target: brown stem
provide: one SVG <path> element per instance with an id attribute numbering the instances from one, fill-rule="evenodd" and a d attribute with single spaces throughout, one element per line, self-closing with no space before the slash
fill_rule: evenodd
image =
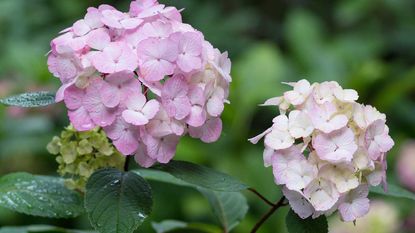
<path id="1" fill-rule="evenodd" d="M 266 214 L 259 220 L 251 231 L 251 233 L 256 233 L 260 227 L 264 224 L 273 213 L 281 207 L 285 205 L 284 203 L 285 199 L 285 197 L 283 196 Z"/>
<path id="2" fill-rule="evenodd" d="M 124 171 L 126 171 L 126 173 L 129 169 L 129 165 L 130 161 L 132 155 L 128 156 L 126 156 L 126 158 L 124 166 Z"/>
<path id="3" fill-rule="evenodd" d="M 256 195 L 267 204 L 273 207 L 274 205 L 274 203 L 273 203 L 266 198 L 256 190 L 253 188 L 249 188 L 247 189 Z"/>

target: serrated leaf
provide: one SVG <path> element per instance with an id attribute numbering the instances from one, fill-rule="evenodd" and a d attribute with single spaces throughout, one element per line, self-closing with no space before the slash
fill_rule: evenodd
<path id="1" fill-rule="evenodd" d="M 82 200 L 79 193 L 68 189 L 64 186 L 63 179 L 54 177 L 40 176 L 36 176 L 26 173 L 12 173 L 0 178 L 0 206 L 25 214 L 45 217 L 58 218 L 70 218 L 75 217 L 83 213 L 84 209 L 82 204 Z"/>
<path id="2" fill-rule="evenodd" d="M 200 186 L 193 184 L 188 183 L 185 181 L 181 180 L 166 172 L 162 171 L 147 169 L 142 169 L 134 171 L 136 172 L 146 179 L 182 186 L 195 188 L 200 192 L 207 198 L 209 202 L 212 207 L 212 211 L 219 221 L 222 227 L 222 231 L 228 232 L 232 229 L 243 219 L 246 214 L 248 209 L 248 205 L 245 197 L 241 193 L 237 192 L 221 192 L 210 190 Z"/>
<path id="3" fill-rule="evenodd" d="M 152 226 L 154 230 L 158 233 L 179 232 L 189 232 L 194 233 L 198 232 L 203 233 L 224 233 L 221 229 L 216 226 L 207 224 L 197 223 L 188 223 L 180 221 L 172 220 L 166 220 L 159 223 L 152 223 Z"/>
<path id="4" fill-rule="evenodd" d="M 370 188 L 370 192 L 387 196 L 401 198 L 405 198 L 413 200 L 415 200 L 415 194 L 403 188 L 393 184 L 388 184 L 388 192 L 385 192 L 382 188 L 381 186 L 372 187 Z"/>
<path id="5" fill-rule="evenodd" d="M 85 205 L 88 216 L 93 227 L 102 233 L 131 233 L 138 228 L 151 212 L 152 204 L 152 197 L 151 188 L 147 182 L 140 176 L 132 172 L 122 172 L 116 169 L 103 169 L 96 172 L 90 177 L 86 186 Z"/>
<path id="6" fill-rule="evenodd" d="M 246 198 L 242 194 L 238 192 L 219 192 L 208 190 L 209 189 L 197 188 L 208 200 L 213 210 L 213 212 L 219 221 L 225 233 L 229 232 L 235 227 L 236 227 L 246 214 L 248 210 L 248 206 Z"/>
<path id="7" fill-rule="evenodd" d="M 315 219 L 310 218 L 312 217 L 306 219 L 302 219 L 296 214 L 291 210 L 287 213 L 286 220 L 286 225 L 289 233 L 328 233 L 328 225 L 326 217 L 323 215 Z"/>
<path id="8" fill-rule="evenodd" d="M 50 92 L 46 92 L 41 92 L 25 93 L 1 99 L 0 98 L 0 103 L 1 103 L 8 106 L 13 106 L 29 108 L 34 107 L 42 107 L 50 105 L 55 103 L 55 94 Z"/>
<path id="9" fill-rule="evenodd" d="M 188 162 L 182 161 L 172 161 L 167 164 L 162 164 L 155 167 L 155 168 L 169 173 L 173 176 L 188 183 L 204 188 L 214 190 L 216 191 L 233 192 L 244 190 L 249 187 L 240 181 L 235 178 L 228 175 L 224 173 L 216 171 L 207 167 L 202 166 Z"/>
<path id="10" fill-rule="evenodd" d="M 182 186 L 196 187 L 197 186 L 188 183 L 175 177 L 168 173 L 163 171 L 147 169 L 140 169 L 133 172 L 135 172 L 139 175 L 148 180 L 152 180 Z"/>
<path id="11" fill-rule="evenodd" d="M 95 231 L 88 231 L 80 230 L 66 229 L 54 226 L 44 225 L 29 225 L 31 226 L 11 227 L 4 227 L 0 228 L 0 233 L 98 233 Z"/>

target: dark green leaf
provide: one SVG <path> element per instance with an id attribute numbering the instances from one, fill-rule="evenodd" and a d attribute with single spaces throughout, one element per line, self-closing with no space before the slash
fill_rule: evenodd
<path id="1" fill-rule="evenodd" d="M 151 212 L 152 204 L 152 199 L 151 188 L 147 182 L 140 176 L 132 172 L 122 172 L 116 169 L 103 169 L 96 172 L 91 176 L 87 184 L 86 189 L 85 204 L 87 213 L 93 227 L 102 233 L 131 233 L 138 228 Z"/>
<path id="2" fill-rule="evenodd" d="M 195 187 L 195 185 L 190 184 L 183 181 L 169 174 L 169 173 L 157 170 L 145 169 L 141 169 L 134 171 L 134 172 L 146 179 L 151 180 L 167 183 L 173 184 L 175 185 L 184 186 Z"/>
<path id="3" fill-rule="evenodd" d="M 75 217 L 81 214 L 84 210 L 81 197 L 77 192 L 67 189 L 64 185 L 62 179 L 54 177 L 36 176 L 26 173 L 13 173 L 0 178 L 0 206 L 2 206 L 21 213 L 38 216 L 57 218 L 66 218 Z"/>
<path id="4" fill-rule="evenodd" d="M 238 224 L 240 220 L 242 220 L 247 213 L 248 207 L 246 199 L 241 193 L 237 192 L 220 192 L 207 189 L 197 185 L 188 183 L 177 178 L 173 176 L 166 172 L 154 170 L 146 169 L 142 169 L 135 171 L 143 177 L 147 179 L 162 182 L 168 183 L 181 186 L 190 187 L 194 188 L 201 192 L 208 200 L 212 208 L 214 214 L 218 219 L 222 227 L 222 231 L 228 232 Z"/>
<path id="5" fill-rule="evenodd" d="M 405 189 L 393 184 L 388 184 L 388 192 L 385 193 L 381 186 L 372 187 L 370 188 L 370 192 L 383 195 L 400 198 L 405 198 L 415 200 L 415 194 Z"/>
<path id="6" fill-rule="evenodd" d="M 30 225 L 32 226 L 12 227 L 4 227 L 0 228 L 0 233 L 98 233 L 95 231 L 73 230 L 65 229 L 59 227 L 44 225 Z"/>
<path id="7" fill-rule="evenodd" d="M 213 212 L 219 221 L 221 225 L 224 232 L 229 232 L 238 225 L 240 221 L 244 218 L 248 210 L 248 206 L 246 198 L 242 194 L 238 192 L 219 192 L 208 190 L 209 189 L 197 188 L 208 200 L 213 210 Z"/>
<path id="8" fill-rule="evenodd" d="M 323 215 L 315 219 L 310 218 L 312 217 L 306 219 L 302 219 L 296 214 L 291 210 L 287 213 L 286 220 L 286 225 L 289 233 L 328 233 L 328 225 L 326 217 Z"/>
<path id="9" fill-rule="evenodd" d="M 182 232 L 201 233 L 224 233 L 221 229 L 216 226 L 211 225 L 207 224 L 197 223 L 186 223 L 181 221 L 171 220 L 165 220 L 165 221 L 158 223 L 152 223 L 153 229 L 158 233 L 177 232 L 184 233 Z"/>
<path id="10" fill-rule="evenodd" d="M 48 92 L 36 92 L 32 93 L 25 93 L 18 95 L 0 99 L 0 103 L 10 106 L 24 107 L 28 108 L 33 107 L 41 107 L 53 104 L 55 103 L 55 94 Z"/>
<path id="11" fill-rule="evenodd" d="M 175 177 L 186 182 L 200 187 L 217 191 L 232 192 L 240 191 L 248 188 L 247 186 L 238 180 L 228 175 L 214 170 L 206 167 L 191 163 L 182 161 L 172 161 L 167 164 L 158 165 L 156 168 L 164 171 L 169 173 Z"/>

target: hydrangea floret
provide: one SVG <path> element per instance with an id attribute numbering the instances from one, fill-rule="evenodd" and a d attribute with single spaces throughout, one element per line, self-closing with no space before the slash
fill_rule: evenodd
<path id="1" fill-rule="evenodd" d="M 188 133 L 195 138 L 200 138 L 203 142 L 210 143 L 218 139 L 222 130 L 221 114 L 228 97 L 231 63 L 226 52 L 222 53 L 205 40 L 203 34 L 189 25 L 182 22 L 181 10 L 160 4 L 155 0 L 139 0 L 131 2 L 129 13 L 121 12 L 109 5 L 102 5 L 97 8 L 88 8 L 86 16 L 63 31 L 60 36 L 52 40 L 48 62 L 49 70 L 63 83 L 56 95 L 56 101 L 64 101 L 67 108 L 70 121 L 77 131 L 87 131 L 99 126 L 103 129 L 116 147 L 124 156 L 135 155 L 136 160 L 142 167 L 148 167 L 157 162 L 166 163 L 173 158 L 180 138 Z"/>
<path id="2" fill-rule="evenodd" d="M 87 131 L 77 132 L 73 126 L 69 126 L 63 130 L 60 136 L 61 137 L 55 136 L 47 146 L 48 152 L 54 155 L 57 155 L 56 160 L 59 164 L 58 173 L 65 178 L 65 185 L 69 188 L 84 191 L 86 183 L 93 172 L 99 169 L 109 167 L 114 167 L 119 169 L 123 168 L 125 161 L 125 156 L 118 152 L 109 141 L 103 129 L 97 128 Z"/>
<path id="3" fill-rule="evenodd" d="M 263 154 L 265 167 L 272 166 L 276 184 L 281 185 L 283 193 L 288 200 L 294 212 L 304 219 L 310 217 L 316 218 L 321 215 L 329 215 L 338 210 L 343 221 L 353 221 L 367 214 L 369 210 L 369 201 L 368 196 L 369 186 L 376 186 L 382 184 L 386 190 L 386 153 L 393 147 L 394 142 L 389 135 L 389 129 L 386 123 L 386 116 L 378 111 L 374 107 L 357 103 L 358 94 L 355 90 L 342 88 L 338 83 L 334 81 L 310 84 L 306 79 L 286 84 L 293 88 L 282 96 L 269 99 L 262 105 L 267 106 L 278 106 L 280 114 L 273 119 L 272 127 L 249 141 L 256 144 L 260 139 L 264 138 L 265 149 Z"/>

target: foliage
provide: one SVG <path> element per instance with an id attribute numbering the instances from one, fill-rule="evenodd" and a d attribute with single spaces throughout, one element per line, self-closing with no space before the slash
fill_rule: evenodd
<path id="1" fill-rule="evenodd" d="M 79 216 L 84 211 L 82 205 L 82 199 L 78 193 L 67 189 L 63 184 L 63 180 L 59 178 L 42 176 L 36 176 L 26 173 L 12 173 L 0 178 L 0 206 L 5 207 L 18 212 L 30 215 L 55 218 L 67 218 Z"/>

